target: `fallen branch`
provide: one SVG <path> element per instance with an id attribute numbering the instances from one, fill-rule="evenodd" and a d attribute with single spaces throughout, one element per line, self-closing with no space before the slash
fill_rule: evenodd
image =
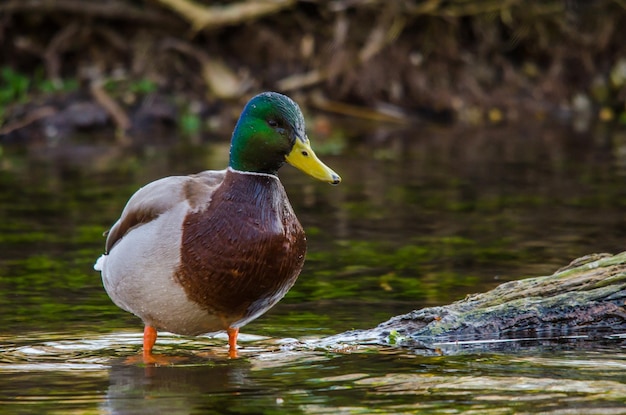
<path id="1" fill-rule="evenodd" d="M 190 0 L 157 0 L 162 4 L 174 11 L 186 20 L 191 23 L 193 30 L 197 32 L 201 30 L 210 29 L 237 24 L 259 18 L 269 14 L 272 14 L 294 5 L 296 0 L 253 0 L 237 3 L 225 5 L 205 6 L 201 5 Z"/>
<path id="2" fill-rule="evenodd" d="M 512 339 L 524 336 L 559 336 L 585 333 L 606 335 L 615 334 L 622 335 L 626 330 L 626 251 L 618 255 L 594 254 L 577 260 L 552 275 L 507 282 L 490 291 L 480 294 L 471 295 L 464 299 L 445 306 L 425 308 L 392 318 L 373 329 L 352 331 L 324 339 L 324 343 L 347 342 L 388 344 L 414 346 L 418 344 L 427 345 L 443 341 Z"/>

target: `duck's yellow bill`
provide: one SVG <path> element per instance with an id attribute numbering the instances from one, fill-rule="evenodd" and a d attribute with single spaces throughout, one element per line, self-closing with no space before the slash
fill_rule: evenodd
<path id="1" fill-rule="evenodd" d="M 290 153 L 286 157 L 286 161 L 293 166 L 319 180 L 327 182 L 334 185 L 339 184 L 341 180 L 340 176 L 318 159 L 311 147 L 308 139 L 302 140 L 296 138 L 294 146 Z"/>

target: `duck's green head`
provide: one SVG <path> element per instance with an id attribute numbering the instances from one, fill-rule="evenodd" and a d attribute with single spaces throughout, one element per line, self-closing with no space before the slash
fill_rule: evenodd
<path id="1" fill-rule="evenodd" d="M 301 111 L 297 104 L 287 96 L 273 92 L 266 92 L 253 97 L 246 105 L 234 129 L 230 151 L 230 167 L 236 170 L 271 174 L 276 174 L 279 168 L 286 162 L 320 180 L 335 184 L 339 184 L 341 177 L 319 160 L 311 148 L 308 138 L 305 131 L 304 119 Z"/>

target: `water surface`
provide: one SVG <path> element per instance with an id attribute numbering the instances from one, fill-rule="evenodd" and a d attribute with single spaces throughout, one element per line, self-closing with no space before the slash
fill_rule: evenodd
<path id="1" fill-rule="evenodd" d="M 188 414 L 199 413 L 512 413 L 597 414 L 626 413 L 625 340 L 619 336 L 603 341 L 529 339 L 501 347 L 455 344 L 442 346 L 440 354 L 425 354 L 417 350 L 348 345 L 314 347 L 318 338 L 354 328 L 369 328 L 394 315 L 422 307 L 445 304 L 511 279 L 549 274 L 576 257 L 595 252 L 621 252 L 626 238 L 626 133 L 603 130 L 580 134 L 563 127 L 533 125 L 466 131 L 425 127 L 402 131 L 374 128 L 363 134 L 312 137 L 321 158 L 342 175 L 343 183 L 336 188 L 317 182 L 286 166 L 280 174 L 296 212 L 307 232 L 309 244 L 306 265 L 294 289 L 274 309 L 242 330 L 241 360 L 226 360 L 225 338 L 188 338 L 163 334 L 155 351 L 186 358 L 173 367 L 145 367 L 127 362 L 140 351 L 142 327 L 138 319 L 116 308 L 109 300 L 92 265 L 104 248 L 102 233 L 115 221 L 129 196 L 141 186 L 161 176 L 224 168 L 228 151 L 227 139 L 212 139 L 200 144 L 177 137 L 125 148 L 114 145 L 110 137 L 74 136 L 52 143 L 42 140 L 1 146 L 0 159 L 0 413 Z"/>

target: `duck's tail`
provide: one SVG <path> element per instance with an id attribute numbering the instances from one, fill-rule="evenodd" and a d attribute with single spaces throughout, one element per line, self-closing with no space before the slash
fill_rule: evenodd
<path id="1" fill-rule="evenodd" d="M 103 255 L 99 257 L 94 265 L 94 270 L 98 271 L 102 271 L 106 260 L 107 255 L 103 254 Z"/>

